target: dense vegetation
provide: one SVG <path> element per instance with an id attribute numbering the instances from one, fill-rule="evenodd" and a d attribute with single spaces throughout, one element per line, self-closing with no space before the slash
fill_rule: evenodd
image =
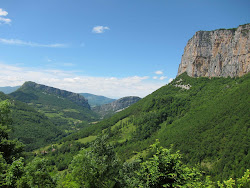
<path id="1" fill-rule="evenodd" d="M 12 130 L 10 133 L 10 138 L 16 138 L 21 142 L 25 144 L 25 150 L 27 151 L 31 151 L 35 149 L 49 144 L 55 141 L 64 135 L 64 133 L 57 128 L 46 116 L 41 113 L 38 112 L 31 107 L 26 104 L 16 100 L 11 100 L 11 98 L 4 94 L 0 92 L 0 101 L 8 99 L 11 101 L 11 111 L 12 109 L 11 118 L 13 123 L 12 126 Z"/>
<path id="2" fill-rule="evenodd" d="M 73 141 L 95 135 L 104 134 L 109 134 L 109 142 L 113 144 L 115 150 L 123 161 L 139 156 L 144 156 L 146 148 L 150 145 L 154 143 L 155 139 L 159 139 L 162 146 L 167 147 L 173 146 L 174 151 L 180 150 L 183 155 L 183 162 L 189 165 L 197 165 L 215 180 L 222 180 L 231 177 L 240 177 L 249 166 L 249 124 L 249 118 L 250 110 L 249 105 L 250 97 L 245 94 L 249 92 L 250 73 L 240 78 L 192 78 L 184 74 L 178 77 L 168 85 L 163 87 L 121 112 L 106 120 L 100 122 L 94 125 L 88 126 L 64 139 L 61 141 Z M 191 85 L 190 89 L 184 89 L 180 86 Z"/>
<path id="3" fill-rule="evenodd" d="M 24 84 L 23 86 L 16 91 L 10 94 L 10 96 L 17 100 L 21 101 L 27 104 L 32 107 L 39 112 L 43 113 L 51 122 L 57 126 L 57 128 L 67 133 L 75 132 L 76 131 L 83 126 L 89 123 L 87 122 L 95 121 L 97 117 L 95 113 L 86 107 L 82 106 L 71 100 L 66 97 L 63 97 L 56 94 L 52 94 L 37 88 L 29 86 L 28 84 Z"/>
<path id="4" fill-rule="evenodd" d="M 250 179 L 248 170 L 250 161 L 249 154 L 249 115 L 250 110 L 249 105 L 250 99 L 249 94 L 250 74 L 237 78 L 192 78 L 183 73 L 169 84 L 163 87 L 126 109 L 103 121 L 86 125 L 76 132 L 56 142 L 38 150 L 34 151 L 35 158 L 31 157 L 23 159 L 18 157 L 5 163 L 7 159 L 2 161 L 4 168 L 3 178 L 7 183 L 10 179 L 8 174 L 19 165 L 21 170 L 20 175 L 16 175 L 11 185 L 31 187 L 42 185 L 52 187 L 187 187 L 248 187 Z M 35 173 L 36 169 L 40 169 L 35 184 L 29 174 Z M 43 185 L 41 176 L 45 178 Z M 160 143 L 154 141 L 159 139 Z"/>
<path id="5" fill-rule="evenodd" d="M 181 157 L 179 153 L 173 153 L 171 149 L 167 149 L 160 147 L 158 142 L 152 145 L 148 152 L 147 157 L 138 159 L 131 162 L 126 162 L 122 164 L 111 146 L 107 142 L 108 136 L 98 137 L 88 149 L 84 149 L 79 152 L 70 163 L 69 170 L 64 173 L 57 173 L 57 169 L 53 166 L 49 165 L 49 161 L 45 158 L 35 157 L 31 162 L 25 163 L 23 157 L 19 157 L 22 153 L 22 147 L 20 143 L 9 139 L 7 130 L 11 122 L 9 104 L 8 100 L 0 103 L 0 174 L 1 177 L 0 182 L 0 187 L 23 187 L 27 188 L 40 187 L 91 187 L 98 187 L 102 188 L 121 187 L 212 187 L 238 187 L 247 187 L 250 182 L 250 171 L 246 171 L 242 177 L 235 180 L 232 179 L 222 182 L 213 183 L 207 176 L 203 181 L 202 174 L 197 169 L 188 167 L 181 162 Z"/>

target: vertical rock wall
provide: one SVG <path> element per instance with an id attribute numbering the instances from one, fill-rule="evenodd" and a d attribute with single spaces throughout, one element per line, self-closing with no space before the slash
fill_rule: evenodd
<path id="1" fill-rule="evenodd" d="M 221 29 L 213 31 L 198 31 L 188 42 L 184 50 L 184 52 L 178 71 L 178 75 L 182 74 L 183 72 L 187 72 L 188 75 L 192 77 L 224 77 L 231 76 L 229 77 L 241 76 L 249 72 L 250 70 L 249 35 L 250 24 L 242 25 L 235 29 Z"/>

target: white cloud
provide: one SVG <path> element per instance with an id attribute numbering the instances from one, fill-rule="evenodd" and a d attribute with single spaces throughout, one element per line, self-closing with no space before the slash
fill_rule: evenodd
<path id="1" fill-rule="evenodd" d="M 158 79 L 163 80 L 167 78 L 167 76 L 162 76 Z"/>
<path id="2" fill-rule="evenodd" d="M 11 20 L 12 19 L 1 17 L 3 16 L 7 16 L 8 14 L 8 12 L 3 10 L 4 9 L 0 8 L 0 24 L 10 24 Z"/>
<path id="3" fill-rule="evenodd" d="M 86 92 L 105 96 L 114 98 L 118 98 L 126 96 L 138 96 L 143 97 L 151 93 L 159 88 L 165 84 L 161 82 L 151 82 L 148 76 L 134 76 L 121 78 L 113 77 L 103 77 L 83 76 L 76 73 L 78 72 L 67 71 L 52 69 L 46 70 L 35 68 L 26 68 L 15 65 L 8 65 L 4 63 L 0 63 L 0 68 L 1 72 L 0 77 L 0 86 L 13 86 L 22 85 L 26 81 L 33 81 L 42 84 L 78 93 L 82 93 Z"/>
<path id="4" fill-rule="evenodd" d="M 98 34 L 106 32 L 104 31 L 106 30 L 110 30 L 110 28 L 106 26 L 95 26 L 94 28 L 93 26 L 92 32 L 94 33 L 98 33 Z"/>
<path id="5" fill-rule="evenodd" d="M 55 48 L 60 48 L 67 47 L 67 45 L 65 44 L 61 44 L 57 43 L 53 44 L 43 44 L 31 42 L 28 42 L 17 39 L 8 39 L 0 38 L 0 43 L 4 44 L 13 45 L 25 46 L 36 47 L 40 47 Z"/>
<path id="6" fill-rule="evenodd" d="M 154 76 L 153 79 L 158 79 L 158 77 L 156 76 Z"/>
<path id="7" fill-rule="evenodd" d="M 161 75 L 163 74 L 163 71 L 159 70 L 154 72 L 156 73 L 154 74 Z"/>
<path id="8" fill-rule="evenodd" d="M 9 24 L 11 21 L 11 19 L 7 18 L 0 17 L 0 23 Z"/>
<path id="9" fill-rule="evenodd" d="M 8 12 L 3 10 L 4 9 L 0 8 L 0 16 L 7 16 L 8 14 Z"/>

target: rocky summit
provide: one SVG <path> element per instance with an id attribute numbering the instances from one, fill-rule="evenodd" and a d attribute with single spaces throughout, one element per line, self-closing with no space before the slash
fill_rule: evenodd
<path id="1" fill-rule="evenodd" d="M 188 75 L 192 77 L 232 77 L 241 76 L 249 72 L 250 70 L 249 35 L 250 24 L 244 24 L 246 25 L 241 25 L 237 28 L 229 29 L 220 29 L 212 31 L 198 31 L 188 42 L 185 48 L 178 71 L 178 76 L 186 71 Z"/>

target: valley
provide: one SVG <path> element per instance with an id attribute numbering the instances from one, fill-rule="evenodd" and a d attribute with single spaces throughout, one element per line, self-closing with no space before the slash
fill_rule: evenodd
<path id="1" fill-rule="evenodd" d="M 185 48 L 176 78 L 145 97 L 127 96 L 117 100 L 88 93 L 76 93 L 28 81 L 16 90 L 8 94 L 0 93 L 1 109 L 0 132 L 0 160 L 2 177 L 10 182 L 7 186 L 34 187 L 39 186 L 46 187 L 248 187 L 250 183 L 250 163 L 249 152 L 250 136 L 249 132 L 250 120 L 250 76 L 249 45 L 248 47 L 250 24 L 246 24 L 234 29 L 220 29 L 213 31 L 198 31 L 188 42 Z M 32 179 L 35 172 L 41 172 L 44 176 L 37 176 L 38 180 L 31 186 Z M 12 180 L 10 173 L 21 172 L 14 175 Z M 4 184 L 0 179 L 0 186 Z"/>

